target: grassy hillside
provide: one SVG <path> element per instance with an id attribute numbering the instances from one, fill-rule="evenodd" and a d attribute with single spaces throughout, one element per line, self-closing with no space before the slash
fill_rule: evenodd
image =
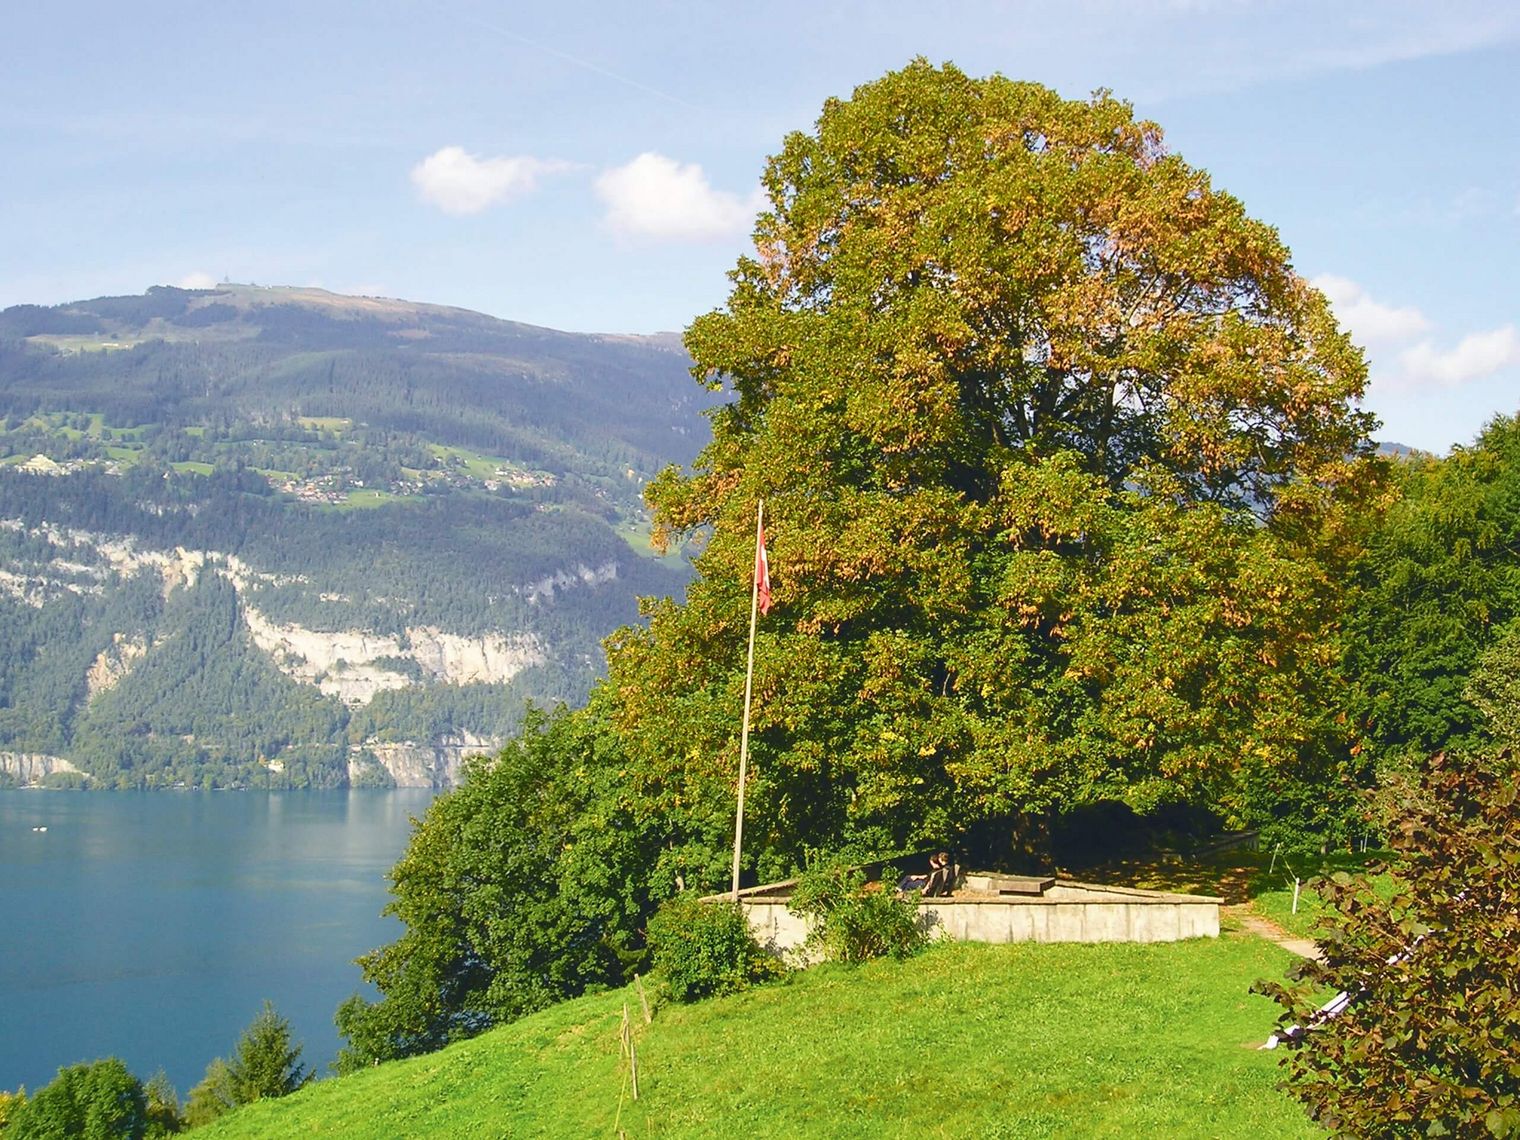
<path id="1" fill-rule="evenodd" d="M 1276 1055 L 1254 1051 L 1273 1023 L 1271 1003 L 1246 992 L 1256 978 L 1282 975 L 1289 955 L 1257 938 L 1227 934 L 1220 939 L 1165 945 L 942 945 L 907 963 L 879 962 L 857 969 L 821 966 L 778 985 L 697 1006 L 658 1008 L 652 1025 L 643 1027 L 636 997 L 622 990 L 569 1002 L 440 1053 L 317 1084 L 286 1100 L 255 1104 L 200 1134 L 206 1137 L 592 1136 L 667 1137 L 863 1137 L 1316 1136 L 1297 1105 L 1277 1090 Z M 625 1002 L 636 1021 L 641 1100 L 627 1099 L 617 1031 Z"/>

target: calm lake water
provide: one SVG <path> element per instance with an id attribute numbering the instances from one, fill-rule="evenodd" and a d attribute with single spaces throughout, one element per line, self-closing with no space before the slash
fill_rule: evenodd
<path id="1" fill-rule="evenodd" d="M 0 1089 L 38 1088 L 62 1065 L 116 1054 L 144 1081 L 162 1065 L 183 1097 L 215 1055 L 226 1056 L 267 997 L 304 1044 L 303 1061 L 324 1076 L 340 1045 L 332 1015 L 343 998 L 364 987 L 353 958 L 398 936 L 401 925 L 379 914 L 387 900 L 385 875 L 408 843 L 411 816 L 423 814 L 434 793 L 423 790 L 290 792 L 82 793 L 0 790 Z"/>

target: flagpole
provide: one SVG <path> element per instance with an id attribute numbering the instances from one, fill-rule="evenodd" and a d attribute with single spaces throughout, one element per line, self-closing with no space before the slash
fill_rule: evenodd
<path id="1" fill-rule="evenodd" d="M 732 868 L 732 899 L 738 901 L 739 890 L 748 743 L 750 724 L 754 655 L 760 581 L 759 566 L 759 551 L 763 533 L 763 499 L 758 502 L 755 544 L 755 562 L 752 587 L 752 596 L 743 718 L 741 736 L 741 749 L 738 780 L 736 821 Z"/>

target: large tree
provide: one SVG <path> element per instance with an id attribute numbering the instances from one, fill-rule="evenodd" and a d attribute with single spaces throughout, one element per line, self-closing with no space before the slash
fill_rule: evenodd
<path id="1" fill-rule="evenodd" d="M 727 307 L 697 319 L 685 337 L 699 380 L 732 395 L 713 415 L 713 439 L 690 471 L 667 470 L 647 492 L 662 535 L 707 540 L 685 604 L 652 604 L 648 629 L 624 631 L 608 643 L 611 679 L 638 796 L 700 819 L 726 816 L 734 789 L 756 501 L 765 500 L 775 600 L 757 645 L 753 808 L 763 873 L 782 868 L 807 844 L 860 836 L 883 844 L 926 840 L 989 817 L 1115 797 L 1139 807 L 1191 798 L 1259 817 L 1282 785 L 1317 775 L 1346 745 L 1328 696 L 1339 652 L 1335 580 L 1354 544 L 1349 521 L 1368 481 L 1370 417 L 1356 408 L 1365 368 L 1319 294 L 1294 272 L 1279 236 L 1163 145 L 1160 130 L 1105 93 L 1070 102 L 1043 87 L 916 62 L 825 106 L 814 132 L 789 135 L 764 172 L 769 205 L 755 226 L 755 253 L 738 261 Z"/>
<path id="2" fill-rule="evenodd" d="M 344 1073 L 381 1060 L 427 1052 L 613 981 L 638 962 L 642 922 L 656 902 L 674 892 L 678 871 L 663 868 L 678 853 L 667 837 L 672 825 L 635 805 L 619 785 L 626 761 L 595 695 L 590 706 L 577 712 L 529 713 L 522 736 L 493 759 L 472 759 L 462 786 L 433 802 L 391 875 L 393 901 L 388 909 L 408 927 L 399 940 L 358 959 L 365 978 L 381 992 L 381 1001 L 353 995 L 337 1011 L 338 1030 L 349 1040 L 336 1065 Z"/>

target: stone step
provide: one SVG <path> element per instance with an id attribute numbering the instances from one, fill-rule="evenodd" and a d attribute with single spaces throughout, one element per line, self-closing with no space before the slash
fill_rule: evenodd
<path id="1" fill-rule="evenodd" d="M 964 879 L 965 889 L 978 893 L 991 894 L 1041 895 L 1056 882 L 1055 877 L 1021 876 L 999 874 L 967 874 Z"/>

